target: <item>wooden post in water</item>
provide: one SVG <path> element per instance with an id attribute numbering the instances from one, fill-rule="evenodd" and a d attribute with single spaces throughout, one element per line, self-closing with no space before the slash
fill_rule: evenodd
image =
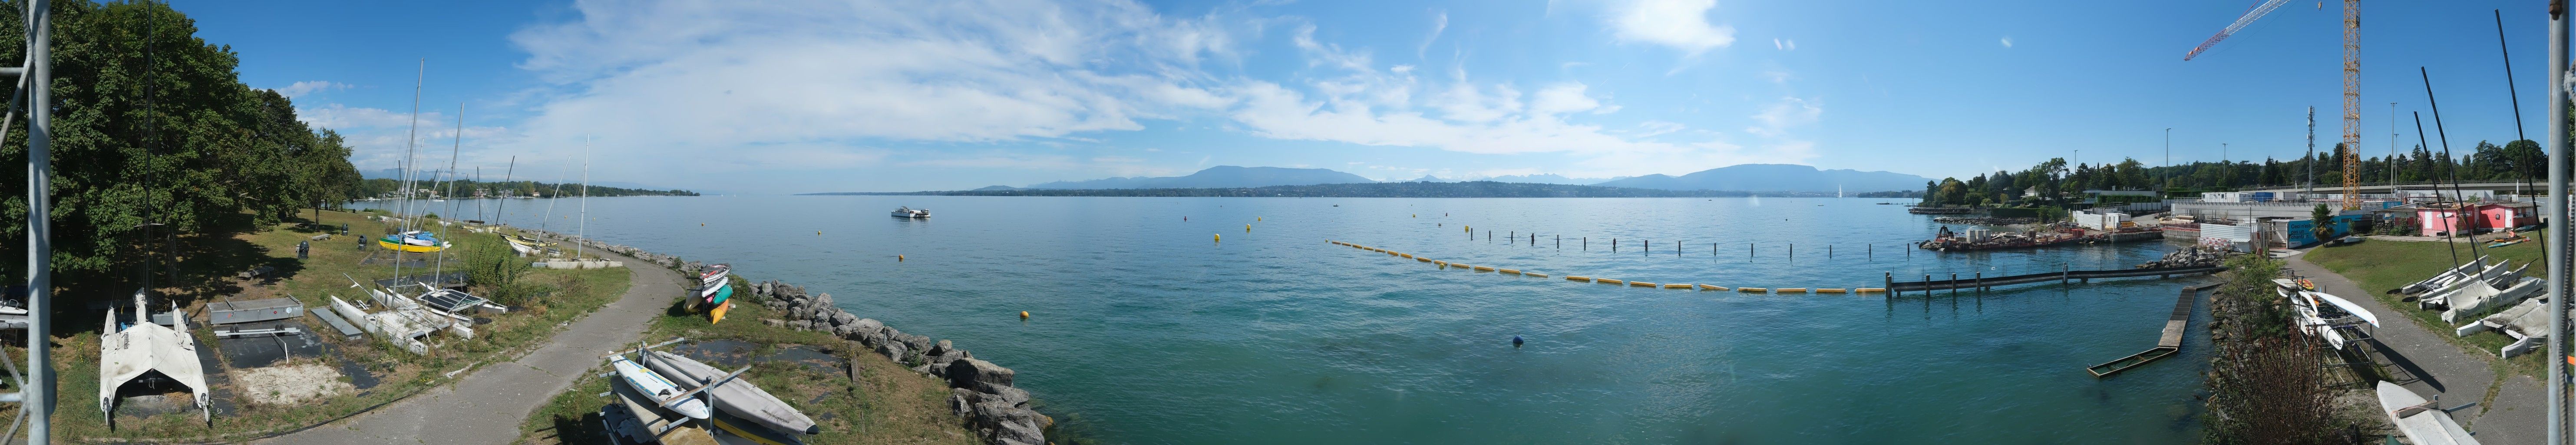
<path id="1" fill-rule="evenodd" d="M 1978 288 L 1978 293 L 1982 294 L 1986 289 L 1982 284 L 1982 271 L 1975 273 L 1975 284 Z"/>
<path id="2" fill-rule="evenodd" d="M 1925 288 L 1925 292 L 1924 296 L 1927 297 L 1927 308 L 1928 306 L 1928 298 L 1930 295 L 1930 290 L 1933 290 L 1929 287 L 1931 275 L 1927 274 L 1924 277 Z"/>
<path id="3" fill-rule="evenodd" d="M 1588 250 L 1588 237 L 1581 237 L 1581 246 L 1582 250 Z"/>
<path id="4" fill-rule="evenodd" d="M 1828 259 L 1832 258 L 1833 254 L 1833 247 L 1832 245 L 1828 245 Z"/>
<path id="5" fill-rule="evenodd" d="M 1950 294 L 1955 297 L 1956 291 L 1955 280 L 1956 282 L 1956 273 L 1950 274 L 1949 286 Z"/>
<path id="6" fill-rule="evenodd" d="M 1865 258 L 1870 258 L 1874 259 L 1874 244 L 1868 244 L 1865 250 Z"/>
<path id="7" fill-rule="evenodd" d="M 1794 243 L 1788 243 L 1788 258 L 1794 259 Z"/>
<path id="8" fill-rule="evenodd" d="M 1611 245 L 1613 252 L 1615 252 L 1617 247 L 1617 239 L 1613 238 L 1612 241 Z"/>
<path id="9" fill-rule="evenodd" d="M 1890 291 L 1894 291 L 1892 277 L 1892 272 L 1883 272 L 1883 286 L 1882 288 Z M 1897 295 L 1901 297 L 1901 294 Z"/>
<path id="10" fill-rule="evenodd" d="M 1641 252 L 1645 254 L 1651 254 L 1651 240 L 1644 240 L 1644 246 Z"/>

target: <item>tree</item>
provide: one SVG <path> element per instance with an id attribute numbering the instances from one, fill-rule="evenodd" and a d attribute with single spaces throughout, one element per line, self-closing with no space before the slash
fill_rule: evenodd
<path id="1" fill-rule="evenodd" d="M 319 136 L 298 119 L 288 98 L 272 91 L 254 89 L 237 80 L 238 56 L 228 47 L 198 39 L 192 20 L 161 3 L 54 2 L 52 104 L 34 104 L 55 109 L 51 138 L 54 263 L 69 284 L 138 263 L 163 244 L 147 242 L 184 233 L 214 233 L 259 223 L 275 223 L 326 196 L 330 181 L 352 177 L 341 140 Z M 25 181 L 0 181 L 0 236 L 24 237 Z M 23 2 L 0 8 L 0 60 L 24 59 Z M 12 131 L 0 145 L 0 162 L 19 164 L 26 162 L 26 131 Z M 0 264 L 0 273 L 21 274 L 21 263 Z"/>
<path id="2" fill-rule="evenodd" d="M 2330 239 L 2333 233 L 2332 225 L 2334 213 L 2326 204 L 2319 204 L 2312 209 L 2311 216 L 2312 226 L 2311 230 L 2313 237 L 2321 241 Z"/>

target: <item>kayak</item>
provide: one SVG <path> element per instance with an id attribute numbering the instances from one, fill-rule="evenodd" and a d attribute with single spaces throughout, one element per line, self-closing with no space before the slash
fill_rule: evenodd
<path id="1" fill-rule="evenodd" d="M 726 314 L 732 305 L 728 304 L 719 304 L 710 310 L 711 324 L 719 323 L 724 319 Z"/>
<path id="2" fill-rule="evenodd" d="M 659 403 L 661 407 L 694 419 L 708 419 L 711 413 L 705 401 L 698 397 L 689 397 L 667 402 L 662 400 L 686 391 L 672 380 L 630 360 L 621 355 L 611 360 L 612 365 L 624 382 L 637 391 L 651 398 L 648 402 Z"/>
<path id="3" fill-rule="evenodd" d="M 776 397 L 745 380 L 735 379 L 706 391 L 712 394 L 717 409 L 733 416 L 740 417 L 767 429 L 802 434 L 818 434 L 820 429 L 813 420 Z M 653 369 L 689 382 L 701 382 L 724 377 L 726 372 L 683 356 L 654 350 L 648 364 Z"/>
<path id="4" fill-rule="evenodd" d="M 708 304 L 720 304 L 726 302 L 734 292 L 733 288 L 729 285 L 724 285 L 700 292 Z"/>

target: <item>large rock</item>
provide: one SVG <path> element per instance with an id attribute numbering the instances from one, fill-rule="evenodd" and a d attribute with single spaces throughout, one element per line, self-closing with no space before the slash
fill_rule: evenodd
<path id="1" fill-rule="evenodd" d="M 778 319 L 762 319 L 761 322 L 768 326 L 775 327 L 785 327 L 785 321 Z"/>
<path id="2" fill-rule="evenodd" d="M 988 401 L 973 405 L 970 422 L 979 433 L 985 436 L 993 444 L 1020 444 L 1037 445 L 1046 443 L 1033 411 L 1012 406 L 1008 403 L 999 401 Z"/>
<path id="3" fill-rule="evenodd" d="M 869 318 L 862 318 L 852 322 L 863 332 L 878 332 L 887 328 L 882 322 Z"/>
<path id="4" fill-rule="evenodd" d="M 836 309 L 833 316 L 833 323 L 835 326 L 848 325 L 855 323 L 859 318 L 844 311 Z"/>
<path id="5" fill-rule="evenodd" d="M 932 339 L 926 336 L 918 335 L 903 335 L 900 340 L 906 344 L 913 350 L 927 350 L 933 343 Z"/>
<path id="6" fill-rule="evenodd" d="M 983 397 L 983 401 L 1000 401 L 1019 408 L 1026 408 L 1031 398 L 1030 394 L 1026 391 L 1012 386 L 996 385 L 988 383 L 978 383 L 979 387 L 974 389 Z"/>
<path id="7" fill-rule="evenodd" d="M 990 384 L 1004 386 L 1012 386 L 1015 371 L 982 360 L 971 358 L 962 358 L 948 363 L 945 375 L 952 387 L 963 388 L 980 388 L 979 384 Z"/>
<path id="8" fill-rule="evenodd" d="M 902 360 L 907 356 L 908 350 L 907 346 L 903 343 L 897 342 L 881 342 L 876 345 L 875 349 L 878 353 L 898 362 Z"/>

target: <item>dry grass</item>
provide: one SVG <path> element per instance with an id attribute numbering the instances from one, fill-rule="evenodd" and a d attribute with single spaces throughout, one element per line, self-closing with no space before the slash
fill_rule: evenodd
<path id="1" fill-rule="evenodd" d="M 527 305 L 528 310 L 495 317 L 493 323 L 475 326 L 477 337 L 468 341 L 433 335 L 431 354 L 417 355 L 385 346 L 371 336 L 344 342 L 331 335 L 322 336 L 348 360 L 366 367 L 382 380 L 380 385 L 363 391 L 345 391 L 290 403 L 261 403 L 253 401 L 286 390 L 251 388 L 263 380 L 240 369 L 229 369 L 234 382 L 217 387 L 236 396 L 237 411 L 207 423 L 194 412 L 137 418 L 121 414 L 112 429 L 96 412 L 98 342 L 97 317 L 60 321 L 54 347 L 58 387 L 55 435 L 93 441 L 148 440 L 225 441 L 302 428 L 359 413 L 447 382 L 441 374 L 470 364 L 505 361 L 542 344 L 562 323 L 594 310 L 621 296 L 629 283 L 627 269 L 539 270 L 532 273 L 527 280 L 554 286 L 554 294 Z M 321 232 L 294 222 L 221 237 L 182 237 L 180 252 L 212 252 L 178 259 L 183 276 L 204 278 L 161 289 L 194 315 L 202 316 L 205 301 L 293 297 L 313 308 L 327 308 L 329 295 L 351 300 L 364 292 L 349 288 L 351 276 L 361 280 L 393 276 L 392 266 L 358 264 L 373 248 L 368 234 L 384 234 L 390 229 L 357 213 L 319 211 L 321 225 L 349 224 L 352 234 L 313 242 L 310 259 L 295 260 L 295 245 Z M 278 269 L 267 279 L 256 282 L 233 279 L 232 273 L 261 264 Z M 448 237 L 462 249 L 473 243 L 497 243 L 497 235 L 456 232 Z M 211 330 L 199 325 L 194 331 L 202 348 L 215 345 Z M 306 357 L 288 365 L 332 366 Z M 14 407 L 0 407 L 0 416 L 15 415 Z M 308 318 L 307 324 L 321 330 L 330 329 Z M 299 218 L 312 218 L 316 212 L 299 212 Z M 334 368 L 332 380 L 346 386 Z M 12 356 L 22 356 L 24 350 L 12 347 Z M 407 268 L 402 273 L 426 272 Z"/>
<path id="2" fill-rule="evenodd" d="M 820 332 L 771 327 L 759 322 L 764 318 L 778 318 L 780 314 L 750 302 L 746 292 L 723 324 L 709 324 L 704 316 L 675 309 L 656 320 L 644 338 L 657 341 L 683 335 L 694 340 L 735 339 L 762 345 L 756 354 L 765 354 L 778 348 L 799 345 L 820 345 L 859 365 L 860 377 L 853 382 L 845 372 L 818 372 L 807 367 L 782 364 L 755 365 L 746 378 L 816 419 L 823 432 L 805 439 L 813 445 L 876 444 L 975 444 L 980 442 L 947 407 L 948 388 L 942 381 L 913 372 L 882 356 L 856 349 L 854 344 Z M 539 445 L 605 443 L 596 411 L 611 400 L 598 394 L 608 391 L 608 383 L 595 375 L 606 370 L 604 366 L 587 371 L 572 391 L 558 395 L 523 423 L 520 443 Z"/>

